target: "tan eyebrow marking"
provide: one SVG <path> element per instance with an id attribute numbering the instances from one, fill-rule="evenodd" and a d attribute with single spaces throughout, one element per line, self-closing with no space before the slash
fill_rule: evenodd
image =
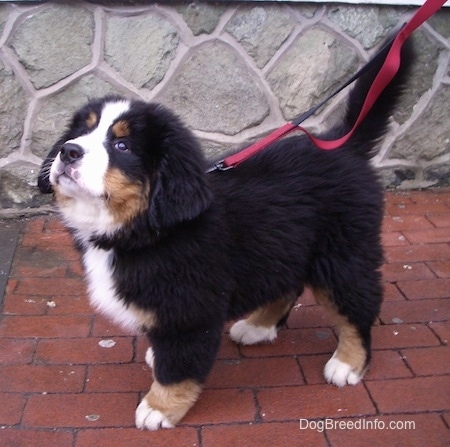
<path id="1" fill-rule="evenodd" d="M 86 121 L 87 126 L 90 128 L 92 128 L 97 124 L 98 118 L 97 114 L 95 112 L 91 112 L 88 117 Z"/>
<path id="2" fill-rule="evenodd" d="M 122 138 L 130 135 L 130 131 L 129 122 L 125 120 L 119 120 L 113 125 L 112 130 L 113 133 L 116 138 Z"/>

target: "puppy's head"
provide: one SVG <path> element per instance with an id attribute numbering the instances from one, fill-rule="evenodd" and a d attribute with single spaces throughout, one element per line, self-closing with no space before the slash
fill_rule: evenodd
<path id="1" fill-rule="evenodd" d="M 197 142 L 193 136 L 171 112 L 159 105 L 111 97 L 89 103 L 75 115 L 68 130 L 55 145 L 42 166 L 38 182 L 41 192 L 54 191 L 59 208 L 69 226 L 90 236 L 110 236 L 139 221 L 142 228 L 144 220 L 147 227 L 155 231 L 174 226 L 183 221 L 193 219 L 207 209 L 212 199 L 204 173 L 205 163 Z"/>

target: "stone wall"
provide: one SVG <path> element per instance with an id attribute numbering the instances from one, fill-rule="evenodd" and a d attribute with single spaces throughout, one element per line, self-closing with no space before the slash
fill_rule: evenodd
<path id="1" fill-rule="evenodd" d="M 205 151 L 212 153 L 262 136 L 308 108 L 350 76 L 369 57 L 377 43 L 391 30 L 411 15 L 414 8 L 278 2 L 66 2 L 57 2 L 0 4 L 0 213 L 41 209 L 50 203 L 51 197 L 38 194 L 36 178 L 40 164 L 75 109 L 91 98 L 112 93 L 163 103 L 176 111 L 201 139 Z M 402 103 L 394 115 L 391 130 L 374 161 L 386 185 L 392 187 L 410 188 L 449 184 L 450 170 L 450 8 L 442 10 L 415 34 L 418 56 L 411 81 Z M 344 92 L 306 125 L 315 132 L 338 114 Z"/>

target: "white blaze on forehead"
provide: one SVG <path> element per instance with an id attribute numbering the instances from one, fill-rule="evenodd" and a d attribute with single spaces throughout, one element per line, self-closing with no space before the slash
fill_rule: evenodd
<path id="1" fill-rule="evenodd" d="M 66 142 L 70 143 L 77 144 L 83 148 L 86 153 L 91 151 L 97 148 L 102 147 L 107 138 L 108 130 L 117 119 L 130 108 L 130 103 L 127 101 L 121 101 L 115 102 L 106 103 L 102 110 L 98 126 L 91 132 Z"/>
<path id="2" fill-rule="evenodd" d="M 102 110 L 98 125 L 93 131 L 89 133 L 68 141 L 65 143 L 71 143 L 79 145 L 84 151 L 84 155 L 79 167 L 79 171 L 80 175 L 79 180 L 80 185 L 94 195 L 100 195 L 104 194 L 104 176 L 107 170 L 109 160 L 107 151 L 104 145 L 107 139 L 108 131 L 110 128 L 119 117 L 130 109 L 130 102 L 125 100 L 120 101 L 106 103 Z"/>

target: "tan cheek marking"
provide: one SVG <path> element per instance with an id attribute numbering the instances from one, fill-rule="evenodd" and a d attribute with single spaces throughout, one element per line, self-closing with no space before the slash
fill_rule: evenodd
<path id="1" fill-rule="evenodd" d="M 155 380 L 152 385 L 149 392 L 144 399 L 150 407 L 159 411 L 165 415 L 173 425 L 178 423 L 195 403 L 200 395 L 202 387 L 195 380 L 186 380 L 176 384 L 167 385 L 163 385 Z"/>
<path id="2" fill-rule="evenodd" d="M 91 112 L 88 117 L 86 121 L 88 128 L 92 128 L 97 124 L 98 118 L 97 114 L 93 112 Z"/>
<path id="3" fill-rule="evenodd" d="M 129 180 L 118 168 L 110 168 L 105 175 L 105 188 L 107 196 L 108 206 L 114 217 L 115 223 L 126 223 L 130 221 L 148 208 L 148 203 L 150 191 L 150 187 L 147 181 L 144 185 L 141 182 Z"/>
<path id="4" fill-rule="evenodd" d="M 336 353 L 336 357 L 341 361 L 350 365 L 357 374 L 362 374 L 366 366 L 366 357 L 367 355 L 357 328 L 348 321 L 348 318 L 338 313 L 336 306 L 330 299 L 328 292 L 318 289 L 314 289 L 313 291 L 316 301 L 327 309 L 333 317 L 339 332 L 339 338 L 338 347 Z"/>
<path id="5" fill-rule="evenodd" d="M 122 138 L 130 135 L 130 130 L 128 121 L 124 120 L 120 120 L 113 125 L 112 129 L 113 135 L 117 138 Z"/>

